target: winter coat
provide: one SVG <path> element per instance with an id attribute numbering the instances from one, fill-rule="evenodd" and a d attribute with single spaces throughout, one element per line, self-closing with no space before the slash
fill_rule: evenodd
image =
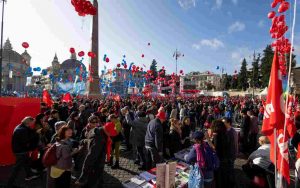
<path id="1" fill-rule="evenodd" d="M 149 125 L 148 123 L 145 139 L 145 145 L 151 147 L 155 148 L 159 151 L 157 152 L 163 152 L 163 126 L 161 122 L 158 118 L 155 119 L 149 122 Z"/>
<path id="2" fill-rule="evenodd" d="M 19 124 L 15 129 L 13 133 L 12 140 L 12 149 L 15 154 L 24 153 L 31 151 L 37 148 L 39 141 L 39 136 L 37 132 L 36 134 L 36 131 L 28 127 L 23 124 Z"/>
<path id="3" fill-rule="evenodd" d="M 181 150 L 182 148 L 181 138 L 179 133 L 175 130 L 172 130 L 172 128 L 169 134 L 169 148 L 171 157 L 174 157 L 174 153 L 175 153 Z"/>
<path id="4" fill-rule="evenodd" d="M 72 150 L 72 142 L 69 140 L 64 140 L 62 141 L 54 143 L 56 144 L 56 155 L 58 159 L 57 164 L 56 163 L 55 167 L 63 170 L 71 170 L 72 168 L 72 154 L 71 156 Z"/>
<path id="5" fill-rule="evenodd" d="M 145 117 L 138 117 L 134 120 L 133 121 L 128 113 L 125 118 L 126 118 L 127 123 L 128 123 L 132 126 L 130 134 L 130 140 L 132 144 L 138 146 L 136 147 L 141 147 L 145 146 L 145 137 L 147 129 L 148 122 L 149 122 L 147 118 Z"/>

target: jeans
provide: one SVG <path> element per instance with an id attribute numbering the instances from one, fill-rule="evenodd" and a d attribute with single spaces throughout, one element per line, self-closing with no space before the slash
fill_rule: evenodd
<path id="1" fill-rule="evenodd" d="M 162 162 L 162 158 L 159 154 L 158 150 L 154 147 L 152 147 L 146 146 L 146 159 L 147 157 L 146 162 L 147 160 L 146 165 L 146 169 L 149 170 L 157 166 L 155 165 Z"/>
<path id="2" fill-rule="evenodd" d="M 139 161 L 140 161 L 142 166 L 145 166 L 146 164 L 146 162 L 144 152 L 144 147 L 140 146 L 138 146 L 137 149 L 137 157 Z"/>
<path id="3" fill-rule="evenodd" d="M 16 162 L 13 168 L 12 174 L 11 175 L 8 181 L 7 187 L 9 188 L 13 187 L 14 182 L 17 178 L 22 168 L 24 168 L 26 173 L 26 177 L 30 177 L 33 173 L 31 172 L 30 165 L 31 160 L 26 152 L 21 154 L 15 154 L 16 160 Z"/>

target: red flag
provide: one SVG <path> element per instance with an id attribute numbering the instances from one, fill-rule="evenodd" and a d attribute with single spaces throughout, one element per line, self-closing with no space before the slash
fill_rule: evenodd
<path id="1" fill-rule="evenodd" d="M 284 133 L 284 125 L 285 119 L 284 108 L 285 108 L 284 104 L 284 100 L 282 87 L 281 72 L 280 72 L 277 49 L 274 54 L 274 55 L 270 77 L 270 79 L 267 98 L 265 108 L 263 124 L 262 129 L 262 133 L 266 135 L 269 139 L 271 144 L 270 154 L 270 158 L 275 165 L 275 161 L 274 150 L 275 148 L 277 152 L 277 169 L 280 174 L 285 178 L 288 183 L 290 183 L 289 170 L 288 147 L 288 139 L 287 134 Z M 273 147 L 275 146 L 274 139 L 274 130 L 276 127 L 276 148 Z"/>
<path id="2" fill-rule="evenodd" d="M 67 93 L 63 96 L 62 101 L 63 102 L 67 102 L 67 103 L 71 101 L 72 101 L 72 97 L 70 93 Z"/>
<path id="3" fill-rule="evenodd" d="M 51 96 L 47 90 L 45 90 L 47 89 L 43 90 L 42 97 L 42 101 L 47 104 L 48 107 L 51 107 L 53 103 Z"/>

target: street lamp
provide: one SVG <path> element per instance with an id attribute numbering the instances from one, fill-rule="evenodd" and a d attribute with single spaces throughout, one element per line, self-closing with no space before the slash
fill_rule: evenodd
<path id="1" fill-rule="evenodd" d="M 4 6 L 5 8 L 4 4 L 6 0 L 2 0 L 2 14 L 1 29 L 1 39 L 0 43 L 1 41 L 0 48 L 1 48 L 0 51 L 0 96 L 2 96 L 2 68 L 3 52 L 3 28 L 4 12 Z"/>

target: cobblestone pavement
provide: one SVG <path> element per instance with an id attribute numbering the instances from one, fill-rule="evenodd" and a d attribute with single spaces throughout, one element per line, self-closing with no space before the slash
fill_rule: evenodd
<path id="1" fill-rule="evenodd" d="M 104 183 L 104 188 L 121 188 L 123 182 L 140 173 L 141 171 L 138 170 L 138 166 L 134 164 L 132 154 L 131 152 L 121 152 L 120 165 L 120 169 L 113 170 L 109 166 L 105 166 Z M 248 188 L 250 182 L 241 169 L 242 165 L 246 163 L 246 160 L 239 156 L 235 163 L 235 168 L 236 184 L 238 188 Z M 29 182 L 25 182 L 23 177 L 18 178 L 17 183 L 18 187 L 25 188 L 43 188 L 47 186 L 45 186 L 46 178 L 43 174 L 40 178 Z M 5 188 L 5 181 L 10 176 L 11 167 L 0 167 L 0 188 Z M 74 187 L 76 186 L 71 186 Z"/>
<path id="2" fill-rule="evenodd" d="M 140 173 L 141 171 L 138 170 L 138 166 L 134 164 L 131 155 L 133 155 L 129 152 L 122 152 L 121 158 L 120 161 L 120 169 L 113 170 L 109 166 L 105 166 L 104 185 L 105 188 L 121 188 L 122 186 L 122 182 L 123 182 Z M 243 188 L 247 188 L 249 184 L 249 180 L 245 176 L 241 170 L 241 165 L 245 163 L 245 160 L 241 159 L 237 159 L 236 162 L 235 169 L 236 167 L 236 180 L 238 187 Z M 22 177 L 18 178 L 17 183 L 18 186 L 24 188 L 44 188 L 45 186 L 46 178 L 44 174 L 41 178 L 35 180 L 30 182 L 25 182 Z M 6 167 L 7 168 L 1 167 L 0 168 L 0 188 L 5 187 L 5 181 L 1 181 L 4 179 L 7 179 L 9 176 L 11 169 L 12 168 Z"/>

